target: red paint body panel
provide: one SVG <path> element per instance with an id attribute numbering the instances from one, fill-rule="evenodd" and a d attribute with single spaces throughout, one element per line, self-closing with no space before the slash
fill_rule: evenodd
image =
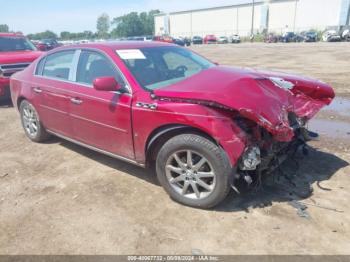
<path id="1" fill-rule="evenodd" d="M 90 88 L 75 86 L 74 93 L 72 92 L 70 96 L 76 99 L 80 99 L 84 102 L 80 105 L 70 104 L 70 113 L 73 129 L 74 139 L 101 149 L 124 157 L 133 159 L 134 157 L 132 138 L 131 104 L 132 98 L 129 94 L 119 94 L 112 92 L 106 92 L 100 91 Z"/>
<path id="2" fill-rule="evenodd" d="M 12 78 L 11 83 L 12 98 L 15 105 L 20 97 L 26 98 L 40 110 L 39 114 L 46 128 L 81 142 L 144 164 L 146 160 L 146 147 L 151 135 L 162 127 L 177 125 L 192 127 L 212 137 L 224 150 L 234 167 L 249 142 L 247 134 L 239 128 L 233 119 L 233 115 L 238 114 L 255 122 L 266 129 L 279 141 L 290 141 L 294 135 L 288 123 L 287 112 L 294 112 L 300 117 L 310 118 L 325 105 L 330 103 L 334 95 L 333 89 L 327 85 L 318 81 L 291 75 L 218 66 L 211 68 L 178 83 L 154 91 L 155 98 L 140 86 L 121 60 L 116 54 L 115 50 L 163 46 L 169 46 L 169 44 L 150 42 L 121 42 L 119 43 L 104 43 L 72 46 L 56 49 L 52 52 L 66 49 L 77 48 L 98 49 L 111 58 L 123 74 L 132 90 L 131 94 L 119 94 L 115 92 L 97 90 L 71 82 L 57 81 L 33 76 L 35 63 Z M 291 91 L 275 86 L 267 77 L 278 76 L 292 82 L 295 86 Z M 145 108 L 136 106 L 139 102 L 156 105 L 155 109 Z M 39 95 L 32 91 L 38 86 L 42 91 Z M 72 103 L 72 99 L 84 101 L 79 105 Z"/>
<path id="3" fill-rule="evenodd" d="M 70 119 L 69 113 L 70 109 L 70 95 L 69 91 L 74 88 L 74 85 L 69 83 L 63 83 L 59 81 L 55 80 L 38 77 L 32 77 L 35 78 L 30 87 L 33 91 L 36 88 L 42 91 L 38 94 L 33 92 L 34 102 L 38 105 L 36 108 L 40 116 L 42 122 L 49 128 L 53 131 L 67 136 L 72 134 L 72 123 Z"/>
<path id="4" fill-rule="evenodd" d="M 321 82 L 300 77 L 284 75 L 284 79 L 292 82 L 295 86 L 291 91 L 280 88 L 265 78 L 279 76 L 279 74 L 236 68 L 219 66 L 211 68 L 179 83 L 155 91 L 154 94 L 161 98 L 190 100 L 210 104 L 214 103 L 218 106 L 223 106 L 238 112 L 243 116 L 256 122 L 265 128 L 274 135 L 277 140 L 282 141 L 290 141 L 294 135 L 293 131 L 289 126 L 287 112 L 294 112 L 300 117 L 305 117 L 309 119 L 315 115 L 323 106 L 329 104 L 334 97 L 334 93 L 331 87 Z"/>
<path id="5" fill-rule="evenodd" d="M 145 162 L 145 153 L 146 143 L 153 131 L 161 127 L 177 124 L 196 128 L 207 134 L 216 140 L 225 150 L 229 158 L 234 165 L 244 150 L 246 143 L 246 136 L 231 119 L 231 115 L 226 113 L 221 113 L 216 109 L 189 103 L 175 103 L 163 101 L 155 101 L 150 98 L 148 94 L 139 95 L 134 99 L 133 112 L 133 123 L 135 135 L 135 156 L 137 161 Z M 135 105 L 136 101 L 143 101 L 147 103 L 157 103 L 157 110 L 138 108 Z"/>
<path id="6" fill-rule="evenodd" d="M 12 64 L 19 63 L 32 62 L 43 54 L 42 52 L 36 51 L 18 51 L 14 52 L 0 52 L 0 65 L 3 64 Z"/>

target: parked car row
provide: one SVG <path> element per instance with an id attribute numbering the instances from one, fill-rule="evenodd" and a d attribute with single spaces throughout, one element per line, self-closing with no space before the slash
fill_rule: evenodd
<path id="1" fill-rule="evenodd" d="M 157 36 L 153 37 L 153 41 L 172 43 L 174 43 L 181 46 L 190 46 L 191 44 L 195 45 L 206 44 L 215 44 L 240 43 L 241 41 L 240 36 L 238 35 L 233 35 L 229 37 L 225 36 L 216 37 L 216 36 L 211 34 L 209 35 L 204 36 L 206 37 L 196 36 L 191 37 L 193 38 L 185 37 L 178 37 L 174 38 L 169 36 Z"/>
<path id="2" fill-rule="evenodd" d="M 273 43 L 282 42 L 286 43 L 293 42 L 316 42 L 321 40 L 325 42 L 331 42 L 350 41 L 350 30 L 346 28 L 341 34 L 336 30 L 328 30 L 323 33 L 321 37 L 320 38 L 318 32 L 314 31 L 305 31 L 298 34 L 293 32 L 287 32 L 281 35 L 277 35 L 273 33 L 269 33 L 265 38 L 264 41 L 267 43 Z"/>
<path id="3" fill-rule="evenodd" d="M 32 43 L 36 46 L 38 50 L 43 51 L 48 51 L 58 47 L 63 46 L 55 39 L 44 39 L 40 40 L 33 40 Z"/>
<path id="4" fill-rule="evenodd" d="M 264 42 L 269 43 L 274 43 L 281 42 L 285 43 L 296 42 L 312 42 L 323 41 L 327 42 L 346 41 L 350 41 L 350 29 L 346 29 L 341 33 L 339 33 L 335 30 L 326 30 L 320 37 L 317 31 L 312 30 L 308 31 L 303 31 L 299 33 L 291 32 L 286 32 L 281 35 L 279 35 L 272 33 L 267 34 L 264 38 Z M 159 36 L 153 37 L 153 40 L 162 42 L 175 43 L 182 46 L 188 46 L 192 44 L 196 45 L 201 44 L 217 44 L 240 43 L 242 38 L 236 34 L 229 36 L 220 36 L 218 37 L 213 34 L 209 34 L 204 37 L 198 36 L 193 36 L 191 39 L 186 37 L 173 38 L 168 36 Z"/>
<path id="5" fill-rule="evenodd" d="M 240 36 L 238 35 L 233 35 L 229 37 L 225 36 L 216 37 L 215 35 L 207 35 L 203 38 L 199 36 L 194 36 L 192 39 L 192 43 L 195 44 L 217 44 L 215 43 L 221 44 L 236 43 L 240 43 L 241 41 Z"/>
<path id="6" fill-rule="evenodd" d="M 326 42 L 338 42 L 342 40 L 340 35 L 338 34 L 336 30 L 329 30 L 325 32 L 322 37 L 322 40 Z"/>
<path id="7" fill-rule="evenodd" d="M 162 36 L 154 36 L 150 35 L 146 36 L 137 36 L 106 40 L 104 39 L 85 40 L 73 41 L 58 41 L 55 39 L 51 39 L 33 40 L 32 42 L 39 51 L 48 51 L 64 45 L 88 43 L 91 42 L 120 41 L 153 41 L 169 43 L 174 43 L 180 46 L 185 46 L 205 44 L 216 44 L 241 43 L 241 37 L 237 34 L 229 36 L 220 36 L 218 37 L 212 34 L 209 34 L 204 37 L 199 36 L 187 37 L 173 37 L 164 35 Z M 269 43 L 274 43 L 281 42 L 285 43 L 294 42 L 314 42 L 321 41 L 329 42 L 350 41 L 350 29 L 346 29 L 339 33 L 338 30 L 326 30 L 321 36 L 317 32 L 312 30 L 299 33 L 291 32 L 286 32 L 281 35 L 270 33 L 263 38 L 264 42 Z"/>

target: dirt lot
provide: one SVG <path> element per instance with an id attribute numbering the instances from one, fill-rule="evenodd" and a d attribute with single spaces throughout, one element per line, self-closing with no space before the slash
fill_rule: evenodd
<path id="1" fill-rule="evenodd" d="M 58 139 L 53 139 L 47 144 L 34 144 L 25 139 L 16 110 L 3 106 L 0 110 L 0 254 L 188 254 L 202 252 L 208 254 L 350 254 L 350 166 L 350 102 L 346 97 L 350 97 L 350 43 L 319 44 L 249 44 L 193 47 L 196 51 L 222 64 L 275 69 L 300 73 L 319 78 L 333 84 L 340 98 L 329 109 L 321 112 L 311 126 L 322 134 L 320 140 L 312 143 L 313 150 L 300 162 L 296 180 L 312 182 L 314 194 L 301 200 L 302 187 L 293 187 L 284 181 L 279 185 L 265 185 L 263 189 L 238 196 L 232 192 L 224 203 L 214 210 L 206 211 L 185 207 L 172 201 L 158 184 L 152 172 L 121 162 Z M 285 166 L 284 172 L 292 172 L 296 165 L 292 163 Z"/>

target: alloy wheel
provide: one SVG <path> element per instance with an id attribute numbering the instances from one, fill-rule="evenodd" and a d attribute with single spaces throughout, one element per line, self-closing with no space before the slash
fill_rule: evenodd
<path id="1" fill-rule="evenodd" d="M 23 125 L 27 133 L 30 137 L 36 137 L 38 133 L 39 123 L 39 122 L 36 111 L 35 110 L 32 106 L 28 104 L 23 107 L 22 116 L 23 121 Z"/>
<path id="2" fill-rule="evenodd" d="M 179 194 L 187 198 L 194 199 L 202 199 L 208 197 L 213 191 L 215 187 L 216 181 L 216 176 L 213 168 L 209 161 L 202 155 L 192 150 L 184 150 L 173 153 L 168 159 L 165 167 L 166 169 L 166 176 L 169 183 L 174 190 Z"/>

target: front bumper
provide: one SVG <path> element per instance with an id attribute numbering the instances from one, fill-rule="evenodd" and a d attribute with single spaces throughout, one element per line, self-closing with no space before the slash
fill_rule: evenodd
<path id="1" fill-rule="evenodd" d="M 312 134 L 306 128 L 306 121 L 297 117 L 293 112 L 288 115 L 289 124 L 293 131 L 294 135 L 292 140 L 287 142 L 283 142 L 275 140 L 272 135 L 263 129 L 257 129 L 260 136 L 255 138 L 251 144 L 246 148 L 239 161 L 238 169 L 243 172 L 249 172 L 262 174 L 271 172 L 277 168 L 287 159 L 294 156 L 299 150 L 305 148 L 308 141 L 312 140 Z"/>

